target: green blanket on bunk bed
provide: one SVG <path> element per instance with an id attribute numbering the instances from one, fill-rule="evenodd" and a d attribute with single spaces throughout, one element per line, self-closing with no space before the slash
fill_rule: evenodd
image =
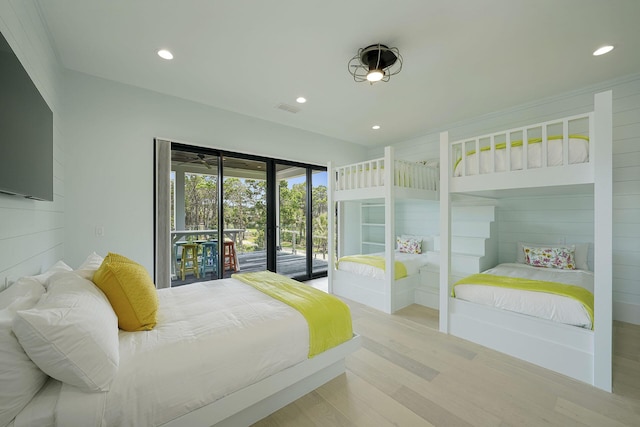
<path id="1" fill-rule="evenodd" d="M 500 287 L 528 291 L 549 293 L 570 298 L 575 300 L 582 304 L 589 316 L 593 326 L 594 320 L 594 295 L 588 290 L 579 286 L 572 285 L 561 283 L 503 276 L 480 273 L 468 276 L 455 283 L 450 296 L 455 297 L 455 286 L 460 285 L 479 285 Z"/>
<path id="2" fill-rule="evenodd" d="M 232 274 L 232 278 L 239 280 L 299 311 L 306 319 L 309 329 L 309 349 L 308 358 L 312 357 L 351 339 L 353 334 L 350 310 L 346 304 L 336 297 L 287 277 L 267 271 L 259 272 Z"/>
<path id="3" fill-rule="evenodd" d="M 386 272 L 386 262 L 385 258 L 381 256 L 369 255 L 352 255 L 350 256 L 344 256 L 339 259 L 338 263 L 343 261 L 363 264 L 372 266 L 380 269 Z M 405 265 L 399 261 L 395 261 L 394 266 L 394 276 L 395 280 L 397 280 L 407 276 L 407 271 Z"/>

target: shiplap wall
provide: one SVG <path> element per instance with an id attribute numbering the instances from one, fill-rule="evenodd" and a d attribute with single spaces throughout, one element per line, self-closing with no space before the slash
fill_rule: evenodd
<path id="1" fill-rule="evenodd" d="M 402 235 L 433 236 L 439 234 L 439 202 L 435 201 L 409 200 L 401 200 L 396 203 L 395 216 L 395 227 L 396 235 Z"/>
<path id="2" fill-rule="evenodd" d="M 593 110 L 593 94 L 603 90 L 613 89 L 613 259 L 614 319 L 640 324 L 640 74 L 602 83 L 577 91 L 542 100 L 507 110 L 489 114 L 452 125 L 447 129 L 437 129 L 432 133 L 394 145 L 396 157 L 400 159 L 426 159 L 438 156 L 439 131 L 448 130 L 452 141 L 474 136 Z M 499 253 L 501 262 L 507 262 L 514 259 L 515 244 L 518 240 L 556 243 L 561 240 L 568 242 L 593 242 L 593 197 L 584 195 L 566 195 L 562 197 L 506 199 L 500 201 L 497 218 L 499 222 Z M 378 157 L 382 151 L 381 147 L 369 151 L 370 157 Z M 591 244 L 589 254 L 591 264 L 594 250 Z"/>
<path id="3" fill-rule="evenodd" d="M 54 150 L 54 202 L 33 201 L 21 197 L 0 194 L 0 289 L 4 286 L 5 280 L 12 281 L 21 276 L 38 273 L 64 257 L 64 136 L 60 124 L 61 71 L 48 41 L 46 32 L 38 19 L 39 15 L 35 2 L 27 2 L 0 0 L 0 29 L 33 81 L 53 112 Z"/>

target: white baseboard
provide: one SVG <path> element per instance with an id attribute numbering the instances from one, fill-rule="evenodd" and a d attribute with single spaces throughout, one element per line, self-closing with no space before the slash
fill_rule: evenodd
<path id="1" fill-rule="evenodd" d="M 415 289 L 415 303 L 421 305 L 435 309 L 439 309 L 439 290 L 422 286 Z"/>
<path id="2" fill-rule="evenodd" d="M 617 301 L 613 301 L 613 319 L 619 321 L 640 325 L 640 305 L 631 303 Z"/>

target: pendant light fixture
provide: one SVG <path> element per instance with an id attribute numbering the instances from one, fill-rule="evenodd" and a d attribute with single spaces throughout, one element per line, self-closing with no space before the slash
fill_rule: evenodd
<path id="1" fill-rule="evenodd" d="M 379 81 L 388 82 L 391 76 L 397 74 L 401 71 L 403 61 L 398 49 L 394 47 L 390 49 L 388 46 L 378 43 L 358 50 L 358 52 L 348 63 L 348 70 L 356 82 L 368 82 L 372 84 Z"/>

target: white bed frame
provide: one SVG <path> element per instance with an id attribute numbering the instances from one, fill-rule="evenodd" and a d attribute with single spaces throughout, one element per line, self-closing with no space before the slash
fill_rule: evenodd
<path id="1" fill-rule="evenodd" d="M 328 286 L 329 292 L 375 308 L 388 313 L 392 313 L 414 302 L 414 291 L 419 282 L 419 275 L 395 280 L 395 199 L 439 200 L 439 180 L 437 168 L 395 159 L 392 147 L 385 147 L 384 157 L 345 166 L 335 167 L 332 162 L 328 162 L 328 195 L 329 251 Z M 341 218 L 341 201 L 383 200 L 385 212 L 385 279 L 381 280 L 336 270 L 336 258 L 345 255 L 343 241 L 345 237 L 345 228 Z M 336 214 L 335 203 L 338 207 L 338 228 L 340 235 L 336 243 Z"/>
<path id="2" fill-rule="evenodd" d="M 235 392 L 216 401 L 164 424 L 165 427 L 216 426 L 248 426 L 263 418 L 312 391 L 345 372 L 345 357 L 360 348 L 361 340 L 359 335 L 355 335 L 352 339 L 346 342 L 240 390 Z"/>
<path id="3" fill-rule="evenodd" d="M 612 381 L 612 92 L 608 91 L 595 95 L 594 112 L 450 143 L 447 131 L 440 135 L 441 206 L 440 330 L 500 351 L 585 382 L 607 391 L 611 391 Z M 573 191 L 583 191 L 585 187 L 594 194 L 594 300 L 594 330 L 590 331 L 450 298 L 451 256 L 450 252 L 451 226 L 451 199 L 454 194 L 480 195 L 486 197 L 506 197 L 516 194 L 522 195 L 527 188 L 539 194 L 561 194 Z M 479 153 L 480 141 L 490 140 L 490 150 L 495 150 L 495 137 L 522 131 L 523 141 L 527 141 L 527 131 L 542 126 L 545 142 L 547 125 L 561 122 L 564 138 L 564 166 L 546 167 L 546 159 L 541 168 L 527 169 L 525 157 L 522 170 L 495 173 L 453 177 L 454 145 L 462 143 L 463 160 L 469 143 Z M 589 162 L 580 164 L 568 164 L 568 121 L 587 117 L 589 124 Z"/>

